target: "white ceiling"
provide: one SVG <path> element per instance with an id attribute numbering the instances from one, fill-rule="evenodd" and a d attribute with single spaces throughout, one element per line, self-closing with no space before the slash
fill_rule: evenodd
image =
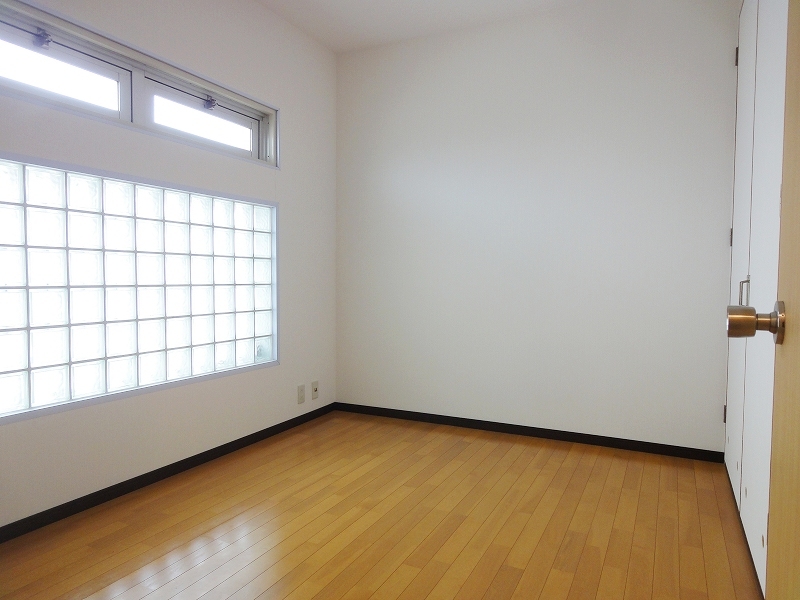
<path id="1" fill-rule="evenodd" d="M 558 0 L 258 0 L 263 4 L 334 51 L 343 52 L 402 40 L 511 18 L 531 13 Z"/>

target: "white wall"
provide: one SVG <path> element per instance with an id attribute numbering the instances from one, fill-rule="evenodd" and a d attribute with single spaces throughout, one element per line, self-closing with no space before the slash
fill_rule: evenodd
<path id="1" fill-rule="evenodd" d="M 727 303 L 736 77 L 734 62 L 739 1 L 609 0 L 574 2 L 527 19 L 346 54 L 337 59 L 337 399 L 341 401 L 573 431 L 722 451 L 726 366 L 725 307 Z"/>
<path id="2" fill-rule="evenodd" d="M 333 54 L 251 0 L 138 0 L 45 0 L 38 5 L 281 109 L 281 167 L 280 171 L 0 95 L 0 151 L 171 183 L 277 202 L 279 206 L 279 295 L 280 365 L 158 391 L 17 422 L 0 425 L 0 526 L 262 429 L 332 402 L 335 396 L 335 59 Z M 297 406 L 296 385 L 319 379 L 321 399 Z"/>

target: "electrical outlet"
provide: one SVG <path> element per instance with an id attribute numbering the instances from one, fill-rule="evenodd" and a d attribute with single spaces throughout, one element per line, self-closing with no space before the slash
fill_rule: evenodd
<path id="1" fill-rule="evenodd" d="M 302 384 L 298 386 L 297 391 L 297 400 L 298 404 L 301 404 L 305 402 L 305 386 L 306 385 Z"/>
<path id="2" fill-rule="evenodd" d="M 318 399 L 319 397 L 319 383 L 318 381 L 314 381 L 311 385 L 312 395 L 312 400 L 314 399 Z"/>

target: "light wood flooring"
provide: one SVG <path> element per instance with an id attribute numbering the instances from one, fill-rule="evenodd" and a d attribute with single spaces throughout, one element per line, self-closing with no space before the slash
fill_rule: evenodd
<path id="1" fill-rule="evenodd" d="M 575 444 L 337 412 L 333 412 L 307 424 L 1 545 L 0 550 L 0 598 L 186 599 L 259 598 L 400 598 L 647 599 L 652 598 L 740 600 L 761 598 L 723 465 Z"/>

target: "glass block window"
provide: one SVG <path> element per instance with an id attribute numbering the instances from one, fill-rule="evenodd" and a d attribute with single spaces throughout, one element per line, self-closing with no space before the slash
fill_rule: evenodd
<path id="1" fill-rule="evenodd" d="M 274 361 L 275 356 L 274 207 L 0 160 L 0 415 Z"/>

